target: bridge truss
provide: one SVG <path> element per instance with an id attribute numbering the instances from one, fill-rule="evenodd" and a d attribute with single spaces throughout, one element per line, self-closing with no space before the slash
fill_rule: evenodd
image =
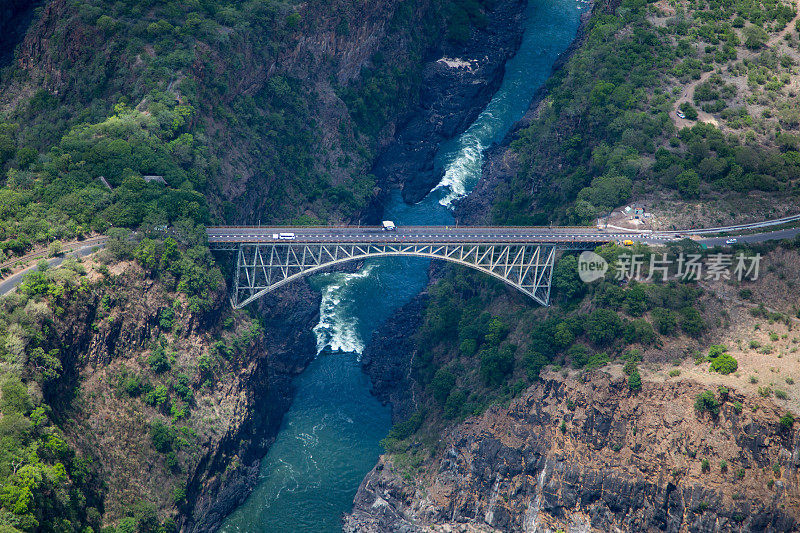
<path id="1" fill-rule="evenodd" d="M 501 280 L 545 306 L 549 305 L 549 300 L 556 248 L 582 249 L 588 247 L 575 242 L 569 245 L 518 243 L 304 243 L 297 242 L 251 243 L 215 244 L 214 249 L 236 251 L 237 260 L 231 297 L 233 307 L 242 308 L 265 294 L 299 278 L 336 265 L 375 257 L 396 256 L 410 256 L 444 260 L 472 268 Z"/>

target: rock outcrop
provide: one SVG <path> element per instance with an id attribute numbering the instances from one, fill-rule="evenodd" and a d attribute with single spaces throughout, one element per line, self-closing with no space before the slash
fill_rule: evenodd
<path id="1" fill-rule="evenodd" d="M 372 173 L 382 182 L 402 184 L 404 201 L 411 203 L 419 202 L 441 179 L 444 170 L 435 167 L 434 162 L 440 143 L 465 131 L 486 105 L 502 82 L 506 60 L 515 54 L 522 37 L 522 12 L 526 2 L 518 0 L 502 0 L 493 4 L 486 28 L 474 31 L 469 41 L 463 46 L 445 45 L 438 56 L 428 61 L 423 72 L 422 91 L 418 105 L 399 121 L 394 139 L 376 160 Z"/>
<path id="2" fill-rule="evenodd" d="M 496 407 L 449 430 L 439 453 L 412 473 L 384 458 L 360 485 L 353 512 L 345 518 L 345 531 L 542 531 L 666 531 L 670 532 L 797 531 L 800 517 L 800 434 L 779 422 L 781 411 L 768 400 L 724 391 L 719 415 L 695 411 L 694 399 L 704 388 L 693 382 L 663 383 L 645 382 L 642 392 L 631 394 L 625 381 L 596 371 L 583 382 L 550 372 L 506 408 Z"/>
<path id="3" fill-rule="evenodd" d="M 416 347 L 414 339 L 408 332 L 417 330 L 422 324 L 427 295 L 423 294 L 417 296 L 399 310 L 380 328 L 375 331 L 370 342 L 364 351 L 361 358 L 362 369 L 370 378 L 372 385 L 371 393 L 383 402 L 391 404 L 393 420 L 406 420 L 416 408 L 412 396 L 412 384 L 411 372 Z"/>

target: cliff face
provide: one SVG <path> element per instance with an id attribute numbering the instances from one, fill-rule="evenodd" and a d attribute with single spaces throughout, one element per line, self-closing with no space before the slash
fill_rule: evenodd
<path id="1" fill-rule="evenodd" d="M 800 463 L 800 436 L 778 421 L 782 413 L 769 401 L 728 391 L 718 416 L 696 412 L 693 399 L 704 390 L 692 381 L 670 384 L 645 382 L 641 392 L 631 395 L 624 380 L 595 372 L 584 382 L 550 373 L 505 408 L 493 408 L 478 418 L 467 420 L 444 435 L 440 452 L 414 472 L 382 460 L 363 482 L 356 497 L 354 512 L 346 518 L 345 531 L 739 531 L 797 531 L 800 506 L 798 467 Z"/>
<path id="2" fill-rule="evenodd" d="M 89 269 L 90 289 L 68 303 L 51 328 L 63 348 L 63 378 L 43 391 L 68 439 L 81 456 L 93 458 L 98 477 L 105 481 L 103 523 L 116 523 L 143 504 L 154 508 L 160 519 L 172 518 L 181 531 L 211 531 L 249 494 L 257 480 L 260 461 L 276 435 L 283 414 L 292 401 L 291 379 L 305 367 L 315 355 L 315 341 L 309 328 L 318 314 L 319 296 L 302 284 L 263 299 L 261 327 L 245 313 L 229 311 L 224 287 L 218 287 L 214 308 L 205 314 L 190 311 L 183 297 L 147 276 L 136 263 L 112 264 L 111 275 L 104 281 L 98 280 L 96 266 Z M 158 422 L 171 429 L 170 453 L 155 448 L 151 430 Z M 166 354 L 158 367 L 152 360 L 157 353 Z M 162 385 L 163 399 L 153 396 Z"/>
<path id="3" fill-rule="evenodd" d="M 33 16 L 33 11 L 41 2 L 29 0 L 9 0 L 0 5 L 0 67 L 4 66 L 10 62 L 13 56 L 13 50 L 17 43 L 22 39 Z"/>
<path id="4" fill-rule="evenodd" d="M 375 331 L 361 358 L 362 369 L 370 378 L 372 386 L 371 392 L 384 403 L 389 403 L 392 408 L 392 420 L 399 421 L 407 419 L 413 412 L 415 407 L 412 395 L 413 381 L 411 375 L 414 357 L 417 348 L 413 337 L 408 335 L 408 331 L 417 331 L 423 322 L 425 305 L 428 296 L 423 294 L 416 297 L 390 317 L 384 325 Z"/>

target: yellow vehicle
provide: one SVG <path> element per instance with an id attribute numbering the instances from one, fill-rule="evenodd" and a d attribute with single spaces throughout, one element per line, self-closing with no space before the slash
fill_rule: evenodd
<path id="1" fill-rule="evenodd" d="M 624 246 L 631 246 L 635 243 L 631 240 L 624 240 L 623 243 Z"/>

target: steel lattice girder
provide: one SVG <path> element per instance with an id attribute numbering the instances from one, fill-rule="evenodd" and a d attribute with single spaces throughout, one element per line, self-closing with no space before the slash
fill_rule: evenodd
<path id="1" fill-rule="evenodd" d="M 323 243 L 317 244 L 295 243 L 267 243 L 249 244 L 243 243 L 238 245 L 236 270 L 231 304 L 236 308 L 241 308 L 267 293 L 301 277 L 335 265 L 374 257 L 397 256 L 411 256 L 445 260 L 478 270 L 501 280 L 545 306 L 549 304 L 550 289 L 557 245 L 508 243 L 475 243 L 465 244 L 443 243 L 406 244 L 398 243 Z"/>

